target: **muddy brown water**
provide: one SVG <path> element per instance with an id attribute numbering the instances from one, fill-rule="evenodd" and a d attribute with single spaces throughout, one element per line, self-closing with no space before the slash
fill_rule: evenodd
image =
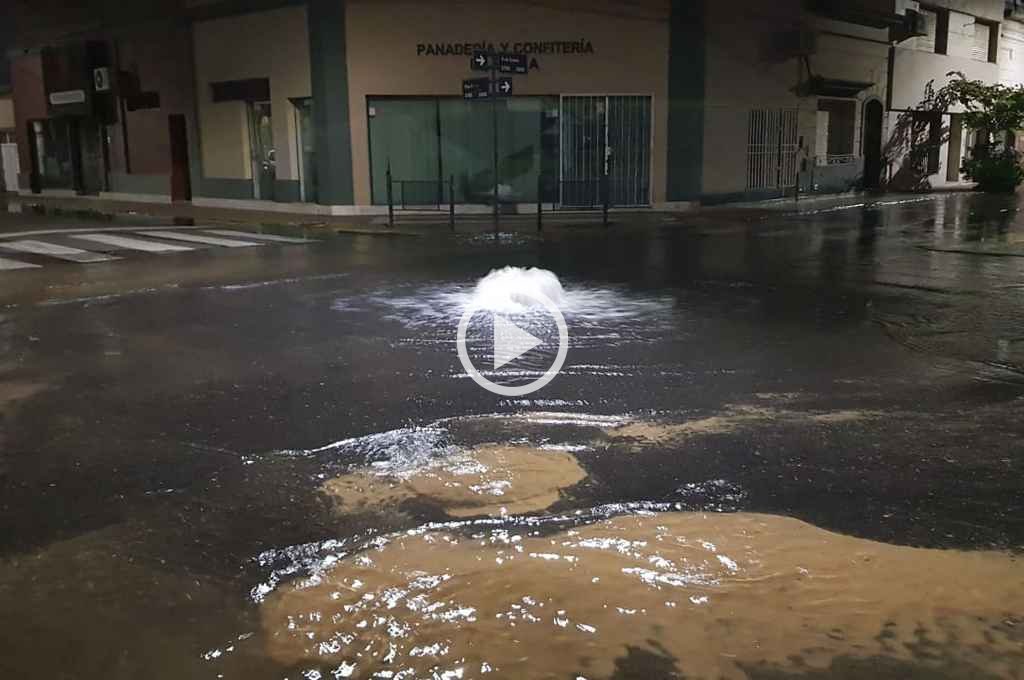
<path id="1" fill-rule="evenodd" d="M 263 600 L 260 613 L 266 654 L 290 667 L 328 671 L 340 677 L 475 677 L 608 678 L 631 649 L 674 659 L 675 677 L 746 679 L 745 666 L 769 666 L 791 671 L 827 668 L 836 657 L 887 657 L 916 661 L 925 669 L 953 661 L 1002 677 L 1014 677 L 1024 663 L 1020 627 L 1024 596 L 1021 561 L 1004 553 L 915 549 L 876 543 L 824 531 L 794 519 L 746 513 L 716 514 L 667 512 L 616 517 L 550 534 L 521 527 L 429 527 L 381 538 L 370 548 L 330 564 L 313 578 L 284 585 Z"/>

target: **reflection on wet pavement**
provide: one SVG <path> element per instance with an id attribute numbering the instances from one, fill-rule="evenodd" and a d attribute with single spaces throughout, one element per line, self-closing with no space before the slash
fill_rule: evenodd
<path id="1" fill-rule="evenodd" d="M 793 519 L 757 514 L 629 513 L 578 526 L 568 520 L 526 522 L 432 525 L 374 539 L 368 546 L 331 546 L 307 578 L 257 591 L 266 653 L 288 667 L 363 678 L 484 677 L 605 678 L 632 649 L 668 658 L 677 678 L 746 678 L 746 665 L 802 670 L 827 667 L 834 657 L 883 655 L 929 668 L 954 660 L 997 675 L 1009 675 L 1024 663 L 1019 629 L 1024 593 L 1020 562 L 1008 554 L 915 549 L 882 544 L 830 533 Z"/>

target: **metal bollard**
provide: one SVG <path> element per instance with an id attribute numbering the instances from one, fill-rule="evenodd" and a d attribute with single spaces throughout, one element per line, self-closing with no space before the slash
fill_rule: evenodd
<path id="1" fill-rule="evenodd" d="M 602 202 L 603 222 L 603 226 L 607 228 L 609 225 L 609 183 L 607 173 L 601 177 Z"/>
<path id="2" fill-rule="evenodd" d="M 455 214 L 454 191 L 454 175 L 450 175 L 449 182 L 449 224 L 450 230 L 454 232 L 455 228 Z"/>
<path id="3" fill-rule="evenodd" d="M 392 192 L 392 178 L 390 160 L 387 160 L 386 175 L 388 214 L 388 227 L 393 229 L 394 225 L 393 193 Z"/>
<path id="4" fill-rule="evenodd" d="M 543 180 L 542 176 L 539 173 L 538 177 L 537 192 L 537 203 L 536 207 L 537 211 L 537 216 L 536 220 L 537 226 L 537 233 L 541 232 L 543 228 L 542 219 Z"/>

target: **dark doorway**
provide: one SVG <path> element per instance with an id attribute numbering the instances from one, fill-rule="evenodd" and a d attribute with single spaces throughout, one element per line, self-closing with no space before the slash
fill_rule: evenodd
<path id="1" fill-rule="evenodd" d="M 171 156 L 171 201 L 188 201 L 192 199 L 191 188 L 187 128 L 185 116 L 180 114 L 169 115 L 170 152 Z"/>
<path id="2" fill-rule="evenodd" d="M 79 150 L 79 167 L 80 177 L 78 187 L 81 193 L 89 195 L 98 195 L 105 187 L 105 170 L 103 160 L 103 147 L 101 137 L 101 127 L 96 119 L 84 118 L 76 121 Z"/>
<path id="3" fill-rule="evenodd" d="M 881 179 L 882 161 L 881 153 L 882 139 L 883 106 L 878 100 L 871 100 L 864 106 L 863 129 L 864 188 L 879 188 Z"/>

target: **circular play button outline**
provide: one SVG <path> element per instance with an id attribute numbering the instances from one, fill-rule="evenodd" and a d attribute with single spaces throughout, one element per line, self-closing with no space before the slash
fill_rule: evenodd
<path id="1" fill-rule="evenodd" d="M 510 397 L 524 396 L 540 389 L 549 383 L 562 369 L 568 350 L 568 330 L 564 317 L 556 304 L 541 292 L 525 291 L 517 291 L 517 295 L 529 298 L 541 304 L 554 320 L 558 329 L 559 345 L 555 360 L 545 373 L 532 382 L 523 385 L 507 386 L 495 383 L 483 376 L 472 363 L 466 345 L 466 337 L 469 324 L 474 314 L 481 311 L 494 314 L 493 310 L 486 309 L 478 303 L 472 301 L 466 308 L 458 325 L 456 342 L 458 355 L 463 367 L 467 373 L 478 385 L 495 394 Z"/>

